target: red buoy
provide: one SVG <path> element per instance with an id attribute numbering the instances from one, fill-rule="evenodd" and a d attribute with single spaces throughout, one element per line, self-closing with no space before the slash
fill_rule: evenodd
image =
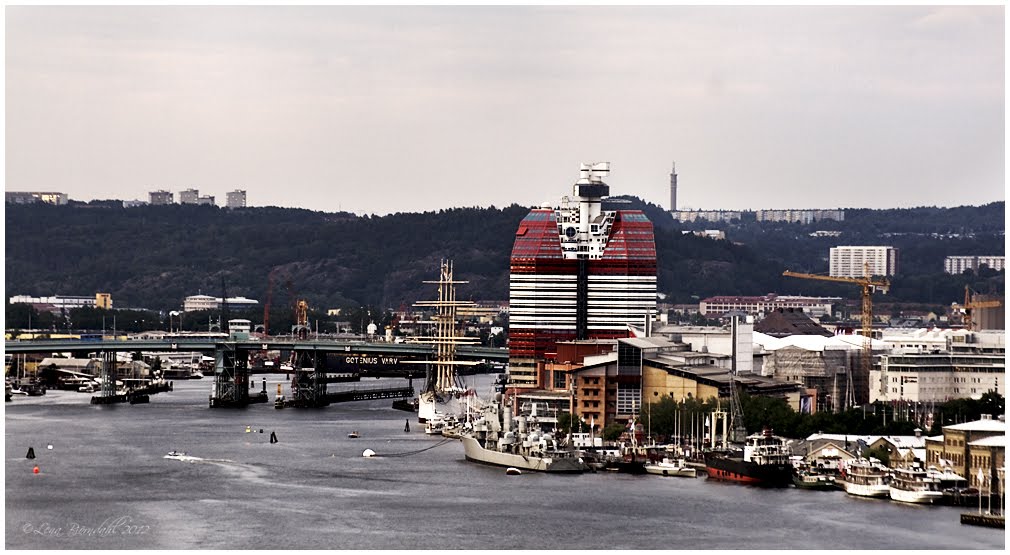
<path id="1" fill-rule="evenodd" d="M 33 469 L 33 473 L 36 474 L 38 474 L 40 471 L 38 466 L 35 466 Z"/>

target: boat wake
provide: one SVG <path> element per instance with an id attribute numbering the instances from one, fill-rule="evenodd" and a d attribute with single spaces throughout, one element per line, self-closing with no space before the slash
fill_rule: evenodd
<path id="1" fill-rule="evenodd" d="M 236 462 L 228 459 L 207 459 L 176 452 L 171 452 L 164 456 L 163 459 L 177 460 L 181 462 L 198 463 L 196 462 L 209 463 L 233 463 Z"/>

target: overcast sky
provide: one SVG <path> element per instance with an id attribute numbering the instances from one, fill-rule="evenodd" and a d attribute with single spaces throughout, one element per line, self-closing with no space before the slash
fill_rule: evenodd
<path id="1" fill-rule="evenodd" d="M 6 6 L 6 190 L 63 190 L 73 199 L 146 199 L 150 190 L 196 188 L 223 203 L 227 190 L 246 189 L 250 206 L 271 205 L 382 214 L 456 206 L 533 205 L 571 193 L 580 162 L 611 161 L 611 193 L 635 195 L 668 208 L 670 164 L 677 162 L 680 207 L 715 209 L 952 206 L 1003 200 L 1005 159 L 1004 16 L 1003 7 L 757 7 L 407 7 L 40 7 Z"/>

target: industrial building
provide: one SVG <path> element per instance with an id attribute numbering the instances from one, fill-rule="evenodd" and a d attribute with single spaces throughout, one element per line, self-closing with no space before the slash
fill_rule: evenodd
<path id="1" fill-rule="evenodd" d="M 566 197 L 557 209 L 547 205 L 532 210 L 518 225 L 510 261 L 509 380 L 515 388 L 538 388 L 537 362 L 556 350 L 559 341 L 624 338 L 629 335 L 628 324 L 641 323 L 656 311 L 656 254 L 652 222 L 639 210 L 603 211 L 601 205 L 602 199 L 610 195 L 609 186 L 601 180 L 609 173 L 609 163 L 582 164 L 580 178 L 573 187 L 572 197 Z"/>
<path id="2" fill-rule="evenodd" d="M 829 275 L 835 277 L 864 277 L 864 264 L 868 265 L 870 276 L 892 276 L 896 274 L 898 269 L 898 249 L 888 246 L 838 246 L 829 249 Z"/>

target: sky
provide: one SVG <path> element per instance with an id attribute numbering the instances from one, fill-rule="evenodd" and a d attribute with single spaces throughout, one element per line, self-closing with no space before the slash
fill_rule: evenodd
<path id="1" fill-rule="evenodd" d="M 147 199 L 148 191 L 196 189 L 224 204 L 226 191 L 246 189 L 249 206 L 279 206 L 383 215 L 464 206 L 538 205 L 570 193 L 581 162 L 609 161 L 611 194 L 633 195 L 669 209 L 669 173 L 676 162 L 679 209 L 868 208 L 977 205 L 1005 199 L 1005 16 L 1003 7 L 877 6 L 502 6 L 319 6 L 297 7 L 235 6 L 7 6 L 6 11 L 6 191 L 66 191 L 72 200 Z"/>

